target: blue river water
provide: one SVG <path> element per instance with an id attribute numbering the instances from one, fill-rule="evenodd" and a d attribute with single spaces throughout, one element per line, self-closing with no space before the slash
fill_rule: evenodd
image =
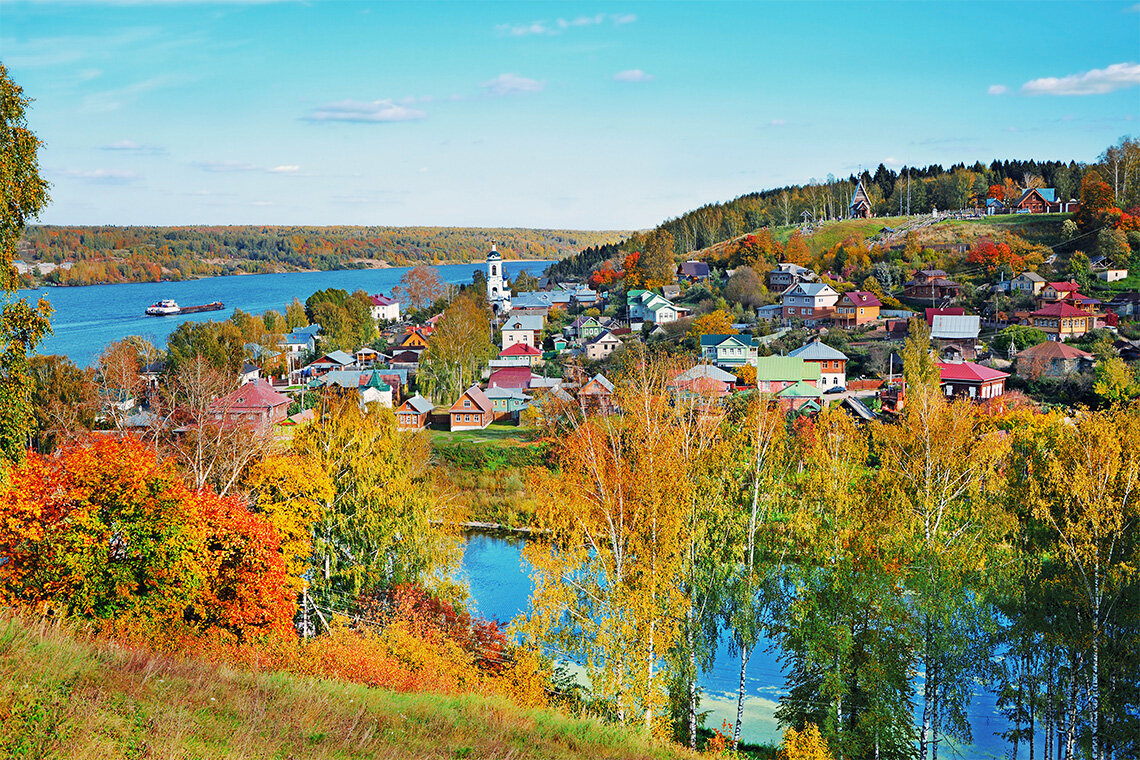
<path id="1" fill-rule="evenodd" d="M 474 610 L 482 616 L 507 623 L 528 610 L 531 591 L 530 569 L 522 556 L 523 540 L 474 533 L 469 535 L 464 550 L 461 574 L 469 583 Z M 778 743 L 781 733 L 773 714 L 780 696 L 785 693 L 783 673 L 777 650 L 769 641 L 758 646 L 750 658 L 747 670 L 743 739 L 751 742 Z M 1006 728 L 1006 720 L 996 711 L 994 694 L 979 687 L 968 710 L 974 739 L 973 745 L 951 747 L 949 742 L 940 743 L 940 753 L 950 757 L 990 759 L 1010 757 L 1011 747 L 993 734 Z M 736 695 L 739 682 L 739 658 L 730 655 L 726 646 L 721 646 L 712 668 L 700 678 L 702 693 L 699 710 L 709 712 L 705 725 L 720 728 L 723 719 L 733 726 L 736 714 Z M 1020 755 L 1028 757 L 1028 749 L 1023 744 Z"/>
<path id="2" fill-rule="evenodd" d="M 16 291 L 16 297 L 34 301 L 43 294 L 55 309 L 52 319 L 53 334 L 39 346 L 39 354 L 64 354 L 82 367 L 90 364 L 107 344 L 130 335 L 140 335 L 162 349 L 168 335 L 183 321 L 202 322 L 227 319 L 236 307 L 248 313 L 259 314 L 272 309 L 283 312 L 295 296 L 302 301 L 318 290 L 334 287 L 351 291 L 362 289 L 371 294 L 389 294 L 408 268 L 388 268 L 230 276 L 172 282 L 56 287 Z M 161 299 L 172 299 L 185 306 L 222 301 L 226 306 L 225 310 L 175 317 L 149 317 L 144 314 L 145 307 Z M 467 264 L 435 266 L 443 281 L 453 284 L 471 283 L 475 270 L 484 268 L 480 261 Z M 505 261 L 504 271 L 508 278 L 526 270 L 537 277 L 550 262 Z"/>

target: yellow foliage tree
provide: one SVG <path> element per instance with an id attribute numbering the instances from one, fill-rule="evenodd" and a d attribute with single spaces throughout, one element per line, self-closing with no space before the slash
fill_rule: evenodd
<path id="1" fill-rule="evenodd" d="M 717 310 L 701 316 L 693 320 L 687 336 L 698 340 L 705 335 L 732 335 L 737 334 L 737 330 L 732 327 L 732 321 L 730 315 L 723 310 Z"/>
<path id="2" fill-rule="evenodd" d="M 801 731 L 797 731 L 793 728 L 788 728 L 784 735 L 778 755 L 778 760 L 833 760 L 833 756 L 821 734 L 817 726 L 809 723 Z"/>

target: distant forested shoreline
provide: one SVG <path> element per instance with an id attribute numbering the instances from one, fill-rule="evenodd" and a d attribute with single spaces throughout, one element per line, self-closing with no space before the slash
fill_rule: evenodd
<path id="1" fill-rule="evenodd" d="M 500 228 L 330 226 L 183 226 L 177 227 L 36 225 L 27 227 L 19 245 L 18 266 L 21 286 L 171 281 L 226 275 L 458 263 L 483 260 L 493 242 L 505 259 L 561 259 L 593 246 L 619 242 L 630 232 Z"/>

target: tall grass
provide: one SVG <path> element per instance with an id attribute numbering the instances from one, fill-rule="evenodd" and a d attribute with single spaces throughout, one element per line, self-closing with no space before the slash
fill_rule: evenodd
<path id="1" fill-rule="evenodd" d="M 566 758 L 667 758 L 696 756 L 625 729 L 544 710 L 522 709 L 503 699 L 394 692 L 336 681 L 305 678 L 281 673 L 251 673 L 206 662 L 90 640 L 57 623 L 0 611 L 0 757 L 25 759 L 54 758 L 77 760 L 112 758 L 314 758 Z"/>

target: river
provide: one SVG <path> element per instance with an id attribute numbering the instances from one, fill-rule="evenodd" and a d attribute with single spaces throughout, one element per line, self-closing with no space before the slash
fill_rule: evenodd
<path id="1" fill-rule="evenodd" d="M 483 617 L 506 623 L 528 610 L 531 588 L 528 567 L 522 557 L 523 540 L 472 532 L 465 543 L 461 576 L 469 582 L 474 610 Z M 781 733 L 772 714 L 780 696 L 785 693 L 783 672 L 776 647 L 765 641 L 753 654 L 747 668 L 745 711 L 743 738 L 750 742 L 778 743 Z M 1008 759 L 1011 747 L 993 733 L 1006 728 L 1006 721 L 996 710 L 994 694 L 979 687 L 968 710 L 975 744 L 957 747 L 957 756 L 948 741 L 940 745 L 940 752 L 948 757 Z M 739 658 L 730 655 L 726 646 L 720 646 L 713 667 L 699 679 L 703 692 L 699 709 L 711 712 L 705 722 L 708 727 L 720 727 L 722 719 L 734 724 L 736 709 L 736 692 L 739 681 Z M 916 681 L 917 693 L 921 694 L 921 676 Z M 1027 749 L 1023 744 L 1021 753 L 1027 757 Z"/>
<path id="2" fill-rule="evenodd" d="M 39 354 L 63 354 L 82 367 L 90 364 L 107 344 L 130 335 L 141 335 L 162 349 L 168 336 L 182 321 L 202 322 L 227 319 L 236 308 L 255 315 L 273 309 L 283 312 L 295 296 L 303 300 L 318 290 L 333 287 L 351 291 L 362 289 L 371 294 L 389 294 L 408 268 L 388 268 L 212 277 L 194 280 L 16 290 L 16 297 L 34 301 L 42 294 L 50 301 L 55 311 L 51 320 L 54 333 L 38 347 Z M 146 306 L 163 299 L 172 299 L 185 306 L 221 301 L 227 306 L 224 310 L 176 317 L 148 317 L 143 313 Z M 474 271 L 486 268 L 482 261 L 466 264 L 435 266 L 443 281 L 452 284 L 471 283 Z M 512 278 L 524 270 L 538 277 L 550 261 L 504 261 L 504 273 Z"/>

